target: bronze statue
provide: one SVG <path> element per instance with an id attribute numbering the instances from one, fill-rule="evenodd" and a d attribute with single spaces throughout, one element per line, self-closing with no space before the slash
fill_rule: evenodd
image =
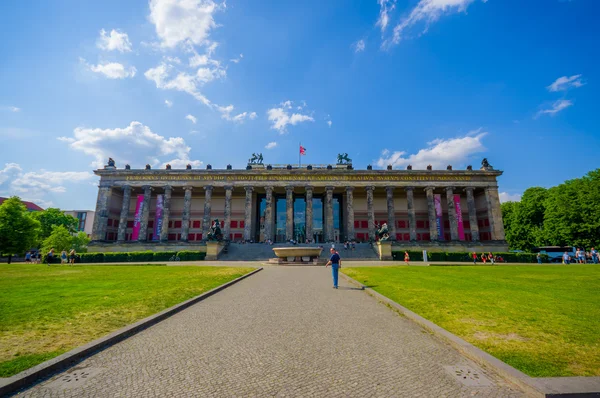
<path id="1" fill-rule="evenodd" d="M 223 235 L 221 231 L 220 224 L 218 219 L 215 219 L 211 227 L 209 232 L 207 234 L 207 240 L 210 241 L 219 241 L 219 242 L 223 240 Z"/>
<path id="2" fill-rule="evenodd" d="M 107 166 L 111 167 L 115 167 L 115 160 L 114 162 L 113 158 L 109 157 Z"/>
<path id="3" fill-rule="evenodd" d="M 349 158 L 347 153 L 343 153 L 342 155 L 341 153 L 337 155 L 337 164 L 350 164 L 352 163 L 352 159 Z"/>
<path id="4" fill-rule="evenodd" d="M 253 153 L 251 158 L 248 161 L 249 164 L 263 164 L 263 160 L 264 160 L 262 153 L 257 153 L 259 154 Z"/>
<path id="5" fill-rule="evenodd" d="M 390 239 L 387 223 L 383 223 L 380 228 L 376 223 L 377 232 L 376 230 L 376 232 L 379 239 L 379 241 L 386 241 Z"/>
<path id="6" fill-rule="evenodd" d="M 487 159 L 488 158 L 484 158 L 481 163 L 482 169 L 488 168 L 492 169 L 492 167 L 489 163 Z"/>

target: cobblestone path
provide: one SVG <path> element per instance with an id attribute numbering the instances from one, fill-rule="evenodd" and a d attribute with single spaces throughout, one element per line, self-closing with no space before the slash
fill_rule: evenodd
<path id="1" fill-rule="evenodd" d="M 320 267 L 269 267 L 245 280 L 134 336 L 85 360 L 76 366 L 21 393 L 25 396 L 62 397 L 229 397 L 233 396 L 322 397 L 521 397 L 521 393 L 493 374 L 483 371 L 447 345 L 361 291 L 342 281 L 339 291 L 332 289 L 330 271 Z M 444 366 L 469 366 L 479 373 L 479 380 L 488 381 L 488 386 L 467 386 Z"/>

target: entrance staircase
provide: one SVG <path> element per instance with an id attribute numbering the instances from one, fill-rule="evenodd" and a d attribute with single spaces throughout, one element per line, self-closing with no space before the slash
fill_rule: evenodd
<path id="1" fill-rule="evenodd" d="M 286 243 L 280 243 L 269 245 L 262 243 L 249 243 L 245 244 L 237 243 L 229 243 L 227 249 L 219 257 L 219 261 L 267 261 L 275 256 L 272 249 L 278 247 L 293 247 L 297 246 L 308 247 L 323 247 L 320 257 L 321 262 L 327 261 L 330 255 L 329 250 L 332 244 L 310 244 L 294 245 Z M 343 244 L 336 243 L 335 248 L 339 253 L 342 260 L 355 261 L 380 261 L 371 245 L 367 243 L 360 243 L 355 245 L 355 250 L 344 250 Z"/>

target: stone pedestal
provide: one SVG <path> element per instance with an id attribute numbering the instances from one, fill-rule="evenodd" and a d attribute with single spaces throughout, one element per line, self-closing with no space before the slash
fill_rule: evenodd
<path id="1" fill-rule="evenodd" d="M 206 241 L 206 255 L 205 260 L 211 261 L 215 261 L 218 260 L 218 257 L 223 249 L 224 249 L 225 245 L 223 242 L 210 241 Z"/>
<path id="2" fill-rule="evenodd" d="M 393 259 L 392 252 L 392 242 L 390 241 L 379 241 L 375 243 L 377 252 L 379 256 L 379 259 L 383 261 L 389 261 Z"/>

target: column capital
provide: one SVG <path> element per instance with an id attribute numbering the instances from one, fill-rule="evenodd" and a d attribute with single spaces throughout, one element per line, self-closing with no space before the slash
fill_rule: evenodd
<path id="1" fill-rule="evenodd" d="M 186 191 L 192 191 L 193 189 L 193 187 L 191 186 L 185 186 L 182 188 Z"/>
<path id="2" fill-rule="evenodd" d="M 203 189 L 206 191 L 211 191 L 213 190 L 213 186 L 211 185 L 207 185 L 203 186 Z M 184 187 L 184 189 L 186 188 L 188 187 Z"/>
<path id="3" fill-rule="evenodd" d="M 424 188 L 424 191 L 431 191 L 433 194 L 433 192 L 435 189 L 435 187 L 433 186 L 428 186 Z"/>
<path id="4" fill-rule="evenodd" d="M 314 187 L 310 185 L 307 185 L 304 187 L 306 191 L 311 191 L 315 188 Z"/>
<path id="5" fill-rule="evenodd" d="M 475 187 L 469 186 L 468 186 L 464 188 L 464 191 L 467 192 L 471 191 L 472 193 L 475 189 Z"/>
<path id="6" fill-rule="evenodd" d="M 388 192 L 392 192 L 394 191 L 396 187 L 394 186 L 387 186 L 385 188 L 387 193 Z"/>
<path id="7" fill-rule="evenodd" d="M 131 185 L 124 185 L 121 187 L 124 192 L 127 191 L 131 191 L 132 188 Z"/>
<path id="8" fill-rule="evenodd" d="M 345 188 L 346 192 L 353 192 L 355 188 L 356 187 L 350 186 L 346 186 Z"/>
<path id="9" fill-rule="evenodd" d="M 289 185 L 285 187 L 286 192 L 293 192 L 294 190 L 294 186 Z"/>
<path id="10" fill-rule="evenodd" d="M 404 189 L 406 192 L 410 191 L 414 191 L 414 187 L 410 186 L 406 186 L 408 187 L 404 187 Z"/>
<path id="11" fill-rule="evenodd" d="M 232 191 L 234 188 L 233 186 L 229 185 L 228 186 L 224 186 L 224 189 L 227 191 L 228 190 Z"/>
<path id="12" fill-rule="evenodd" d="M 174 188 L 170 185 L 167 185 L 163 186 L 163 188 L 165 192 L 168 191 L 170 191 Z"/>
<path id="13" fill-rule="evenodd" d="M 456 188 L 452 186 L 447 186 L 449 187 L 445 187 L 446 192 L 454 191 Z"/>
<path id="14" fill-rule="evenodd" d="M 333 191 L 335 188 L 336 187 L 330 186 L 326 186 L 325 189 L 327 191 Z"/>
<path id="15" fill-rule="evenodd" d="M 274 187 L 269 185 L 270 186 L 265 186 L 264 188 L 266 192 L 266 193 L 270 193 L 272 194 Z"/>
<path id="16" fill-rule="evenodd" d="M 254 187 L 252 186 L 244 186 L 244 188 L 246 191 L 246 193 L 252 193 L 254 189 Z"/>
<path id="17" fill-rule="evenodd" d="M 373 186 L 366 186 L 365 189 L 367 191 L 374 191 L 375 187 Z"/>
<path id="18" fill-rule="evenodd" d="M 151 192 L 153 189 L 153 187 L 149 185 L 144 185 L 143 187 L 142 185 L 142 189 L 146 192 L 147 191 Z"/>

